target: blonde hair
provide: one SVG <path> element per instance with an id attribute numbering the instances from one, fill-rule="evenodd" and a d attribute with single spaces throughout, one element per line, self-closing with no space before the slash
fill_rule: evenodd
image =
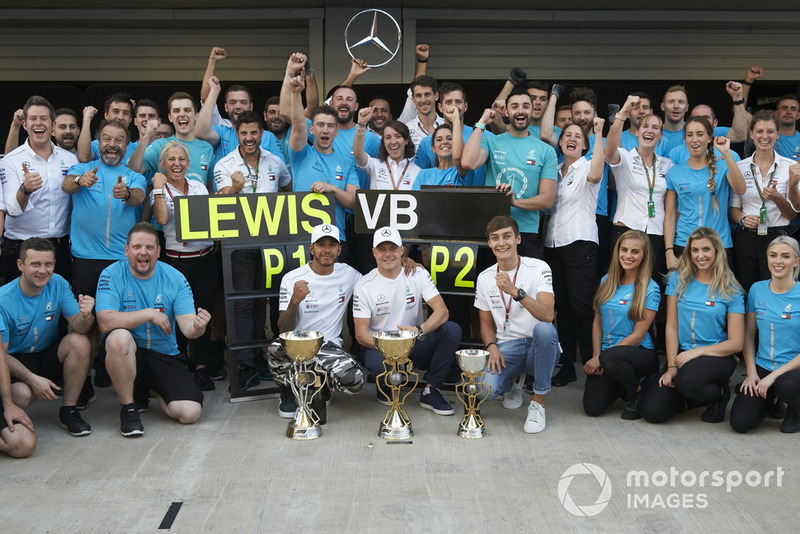
<path id="1" fill-rule="evenodd" d="M 628 313 L 629 319 L 634 322 L 641 320 L 644 316 L 647 291 L 649 286 L 652 267 L 652 250 L 649 238 L 645 233 L 639 230 L 628 230 L 620 236 L 613 249 L 612 258 L 607 277 L 601 283 L 596 293 L 593 304 L 594 311 L 600 314 L 600 306 L 610 300 L 619 287 L 625 273 L 621 266 L 619 259 L 619 253 L 622 242 L 629 239 L 636 239 L 642 242 L 642 249 L 643 255 L 634 284 L 634 292 Z"/>
<path id="2" fill-rule="evenodd" d="M 714 298 L 718 296 L 728 300 L 738 293 L 743 293 L 743 289 L 734 276 L 728 264 L 724 247 L 719 236 L 713 229 L 706 227 L 700 227 L 692 232 L 688 238 L 684 250 L 679 258 L 676 270 L 678 278 L 678 283 L 675 295 L 679 297 L 687 290 L 689 283 L 697 276 L 697 268 L 691 258 L 691 249 L 693 240 L 708 239 L 715 250 L 715 258 L 711 268 L 712 280 L 708 288 L 708 298 Z"/>
<path id="3" fill-rule="evenodd" d="M 769 250 L 774 246 L 778 244 L 785 244 L 789 246 L 792 250 L 796 258 L 800 258 L 800 246 L 795 238 L 785 235 L 781 235 L 772 240 L 769 245 L 767 249 L 767 253 L 769 253 Z M 793 278 L 797 279 L 800 272 L 800 264 L 793 266 Z"/>

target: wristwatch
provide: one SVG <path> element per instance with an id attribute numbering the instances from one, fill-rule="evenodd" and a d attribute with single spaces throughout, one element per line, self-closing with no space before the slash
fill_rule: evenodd
<path id="1" fill-rule="evenodd" d="M 422 325 L 416 325 L 416 327 L 418 331 L 418 340 L 422 340 L 423 339 L 425 335 L 422 327 L 420 326 Z"/>
<path id="2" fill-rule="evenodd" d="M 79 186 L 80 186 L 80 184 L 79 182 L 82 175 L 78 175 L 74 178 L 73 183 Z"/>
<path id="3" fill-rule="evenodd" d="M 512 299 L 516 301 L 519 302 L 526 297 L 527 293 L 521 288 L 518 288 L 518 295 Z"/>
<path id="4" fill-rule="evenodd" d="M 19 188 L 19 191 L 24 195 L 28 195 L 32 194 L 33 191 L 29 191 L 25 188 L 24 183 L 22 183 Z"/>

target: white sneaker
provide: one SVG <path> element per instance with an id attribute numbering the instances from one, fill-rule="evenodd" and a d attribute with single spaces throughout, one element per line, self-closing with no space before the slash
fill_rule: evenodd
<path id="1" fill-rule="evenodd" d="M 507 409 L 516 409 L 522 406 L 523 401 L 522 398 L 522 389 L 524 380 L 520 377 L 518 381 L 512 384 L 512 389 L 504 393 L 503 400 L 503 407 Z"/>
<path id="2" fill-rule="evenodd" d="M 525 433 L 534 434 L 542 432 L 545 428 L 546 424 L 545 417 L 545 408 L 537 402 L 532 400 L 529 405 L 527 418 L 524 424 L 523 429 Z"/>

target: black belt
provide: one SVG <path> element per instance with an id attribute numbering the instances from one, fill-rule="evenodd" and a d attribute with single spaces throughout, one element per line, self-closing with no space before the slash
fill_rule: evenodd
<path id="1" fill-rule="evenodd" d="M 784 225 L 786 226 L 768 227 L 767 230 L 767 235 L 790 235 L 794 233 L 793 227 L 790 225 Z M 740 229 L 749 231 L 754 233 L 758 233 L 758 228 L 751 228 L 740 226 Z"/>
<path id="2" fill-rule="evenodd" d="M 184 252 L 168 250 L 165 251 L 166 256 L 174 259 L 191 258 L 201 257 L 206 255 L 213 251 L 213 245 L 199 251 L 191 252 Z"/>

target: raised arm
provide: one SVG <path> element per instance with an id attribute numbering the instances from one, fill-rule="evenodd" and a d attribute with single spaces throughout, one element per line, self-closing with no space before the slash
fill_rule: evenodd
<path id="1" fill-rule="evenodd" d="M 604 143 L 595 141 L 592 157 L 590 161 L 590 167 L 587 179 L 590 183 L 597 184 L 602 180 L 605 163 L 604 152 L 602 145 Z M 593 120 L 593 126 L 596 141 L 601 139 L 605 120 L 596 116 Z"/>
<path id="2" fill-rule="evenodd" d="M 310 119 L 312 116 L 313 112 L 319 104 L 319 93 L 318 84 L 313 70 L 310 63 L 310 58 L 306 58 L 306 62 L 304 67 L 306 78 L 306 88 L 305 92 L 306 100 L 306 105 L 304 109 L 306 117 Z"/>
<path id="3" fill-rule="evenodd" d="M 220 142 L 219 134 L 212 127 L 212 117 L 215 106 L 221 90 L 221 85 L 217 77 L 213 75 L 206 80 L 206 85 L 208 89 L 206 94 L 207 98 L 203 102 L 200 112 L 198 113 L 195 125 L 195 136 L 206 141 L 215 146 Z"/>
<path id="4" fill-rule="evenodd" d="M 203 76 L 201 87 L 200 99 L 204 104 L 209 98 L 209 90 L 208 81 L 210 78 L 215 76 L 215 70 L 217 62 L 227 58 L 227 54 L 225 48 L 215 47 L 211 50 L 206 69 Z M 216 106 L 216 98 L 212 101 Z"/>
<path id="5" fill-rule="evenodd" d="M 91 131 L 91 121 L 98 111 L 94 106 L 87 106 L 83 109 L 81 130 L 80 132 L 77 145 L 77 158 L 80 162 L 84 163 L 92 161 L 93 157 L 91 147 L 92 140 Z"/>
<path id="6" fill-rule="evenodd" d="M 366 167 L 370 156 L 364 151 L 366 128 L 373 114 L 373 109 L 369 107 L 363 107 L 358 112 L 357 125 L 353 143 L 353 155 L 357 164 L 361 168 Z"/>
<path id="7" fill-rule="evenodd" d="M 745 141 L 749 127 L 751 116 L 746 110 L 745 106 L 746 102 L 743 93 L 743 84 L 733 81 L 729 81 L 726 85 L 726 90 L 732 99 L 733 111 L 733 118 L 731 127 L 727 136 L 732 143 L 741 142 Z"/>
<path id="8" fill-rule="evenodd" d="M 746 189 L 746 184 L 742 173 L 732 155 L 730 148 L 731 139 L 724 137 L 716 137 L 714 143 L 715 148 L 723 154 L 728 170 L 726 178 L 731 188 L 736 194 L 743 195 Z"/>
<path id="9" fill-rule="evenodd" d="M 743 84 L 742 93 L 742 98 L 745 102 L 745 107 L 749 97 L 749 93 L 752 86 L 755 81 L 759 79 L 763 76 L 763 71 L 762 67 L 758 66 L 750 66 L 743 79 L 741 83 Z"/>
<path id="10" fill-rule="evenodd" d="M 287 63 L 287 68 L 281 92 L 281 105 L 283 110 L 283 94 L 288 92 L 288 116 L 292 126 L 289 142 L 289 146 L 293 151 L 298 152 L 307 144 L 308 138 L 306 119 L 303 109 L 301 94 L 305 87 L 305 78 L 304 67 L 306 58 L 304 54 L 296 52 L 292 54 Z"/>
<path id="11" fill-rule="evenodd" d="M 495 116 L 495 111 L 486 108 L 463 149 L 461 156 L 461 165 L 468 170 L 473 170 L 478 168 L 485 163 L 487 156 L 486 151 L 481 147 L 481 143 L 483 134 L 483 128 L 493 120 Z M 454 144 L 455 142 L 455 131 L 454 133 Z"/>
<path id="12" fill-rule="evenodd" d="M 359 78 L 371 70 L 366 61 L 362 59 L 352 58 L 351 63 L 350 70 L 346 78 L 342 81 L 340 85 L 353 86 Z"/>
<path id="13" fill-rule="evenodd" d="M 135 172 L 141 173 L 145 172 L 143 161 L 145 152 L 148 146 L 155 141 L 157 129 L 160 124 L 160 121 L 148 121 L 145 127 L 145 132 L 131 156 L 126 166 Z"/>
<path id="14" fill-rule="evenodd" d="M 450 122 L 452 129 L 452 155 L 453 163 L 460 177 L 464 177 L 468 171 L 462 166 L 461 161 L 464 146 L 463 139 L 463 128 L 461 122 L 461 118 L 457 108 L 453 107 L 443 110 L 443 115 L 446 121 Z"/>
<path id="15" fill-rule="evenodd" d="M 632 108 L 639 102 L 639 96 L 628 95 L 624 105 L 616 115 L 616 119 L 613 117 L 609 117 L 609 120 L 613 120 L 605 144 L 605 159 L 610 165 L 614 165 L 618 164 L 620 160 L 619 149 L 621 142 L 621 136 L 626 119 L 628 118 Z M 595 138 L 601 139 L 602 135 Z"/>
<path id="16" fill-rule="evenodd" d="M 8 154 L 19 146 L 19 136 L 23 121 L 24 113 L 22 109 L 19 109 L 14 112 L 10 126 L 5 146 L 5 154 Z"/>
<path id="17" fill-rule="evenodd" d="M 555 117 L 557 106 L 557 102 L 564 90 L 564 86 L 554 83 L 551 90 L 547 106 L 541 120 L 540 129 L 540 139 L 554 147 L 558 146 L 558 138 L 554 130 Z"/>

